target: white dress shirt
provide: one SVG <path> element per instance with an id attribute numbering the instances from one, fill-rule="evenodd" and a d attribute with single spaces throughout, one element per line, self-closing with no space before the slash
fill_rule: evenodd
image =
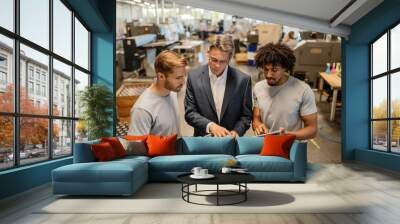
<path id="1" fill-rule="evenodd" d="M 222 74 L 218 77 L 214 74 L 212 72 L 210 68 L 209 69 L 210 84 L 213 97 L 218 118 L 219 122 L 221 118 L 221 113 L 224 96 L 226 86 L 227 74 L 227 70 L 228 66 L 226 66 L 226 67 Z M 208 122 L 206 129 L 207 133 L 210 133 L 209 126 L 215 122 L 210 122 L 209 124 Z"/>

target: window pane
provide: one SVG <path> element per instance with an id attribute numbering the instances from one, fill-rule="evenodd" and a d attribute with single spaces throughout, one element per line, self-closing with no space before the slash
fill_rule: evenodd
<path id="1" fill-rule="evenodd" d="M 391 121 L 391 151 L 393 152 L 400 153 L 400 120 L 395 120 Z"/>
<path id="2" fill-rule="evenodd" d="M 53 120 L 53 157 L 59 157 L 72 154 L 72 121 L 68 120 Z"/>
<path id="3" fill-rule="evenodd" d="M 22 36 L 31 41 L 47 49 L 49 45 L 49 0 L 34 0 L 36 1 L 28 0 L 20 0 L 20 31 Z"/>
<path id="4" fill-rule="evenodd" d="M 400 24 L 391 30 L 391 69 L 394 69 L 400 67 Z"/>
<path id="5" fill-rule="evenodd" d="M 373 121 L 372 124 L 372 129 L 373 149 L 384 151 L 387 151 L 387 121 Z"/>
<path id="6" fill-rule="evenodd" d="M 20 120 L 20 163 L 25 164 L 37 162 L 43 160 L 49 159 L 48 148 L 48 119 L 40 118 L 21 117 Z"/>
<path id="7" fill-rule="evenodd" d="M 85 27 L 83 26 L 77 18 L 75 18 L 75 63 L 86 69 L 89 69 L 89 51 L 88 53 L 89 47 L 89 34 Z"/>
<path id="8" fill-rule="evenodd" d="M 14 31 L 13 25 L 14 11 L 13 0 L 1 0 L 0 3 L 0 26 L 7 29 L 11 31 Z"/>
<path id="9" fill-rule="evenodd" d="M 48 56 L 21 44 L 21 52 L 20 75 L 20 80 L 21 84 L 20 93 L 20 107 L 21 113 L 30 114 L 48 115 L 48 106 L 49 102 L 48 91 Z"/>
<path id="10" fill-rule="evenodd" d="M 14 112 L 14 84 L 13 61 L 13 40 L 1 35 L 0 36 L 0 112 Z"/>
<path id="11" fill-rule="evenodd" d="M 83 120 L 78 120 L 80 121 L 75 121 L 75 143 L 79 142 L 83 142 L 88 140 L 88 132 L 86 122 Z"/>
<path id="12" fill-rule="evenodd" d="M 380 74 L 387 71 L 387 33 L 380 38 L 372 45 L 373 49 L 372 61 L 373 71 L 373 76 Z"/>
<path id="13" fill-rule="evenodd" d="M 53 115 L 67 117 L 72 117 L 72 83 L 71 66 L 65 64 L 59 61 L 54 59 L 53 62 L 53 92 L 52 90 L 53 98 Z"/>
<path id="14" fill-rule="evenodd" d="M 391 75 L 391 116 L 394 117 L 400 118 L 400 88 L 399 90 L 400 82 L 400 72 L 396 73 Z"/>
<path id="15" fill-rule="evenodd" d="M 387 77 L 385 76 L 380 78 L 373 80 L 373 91 L 372 95 L 373 99 L 372 98 L 373 108 L 373 114 L 372 118 L 376 119 L 377 118 L 387 118 Z"/>
<path id="16" fill-rule="evenodd" d="M 13 118 L 10 116 L 0 116 L 0 166 L 0 170 L 3 169 L 7 168 L 12 167 L 14 163 L 13 144 L 13 128 L 14 130 L 13 122 Z"/>
<path id="17" fill-rule="evenodd" d="M 71 25 L 72 12 L 59 0 L 53 0 L 53 18 L 54 16 L 53 23 L 53 51 L 71 61 L 71 48 L 72 44 L 71 42 L 72 34 L 72 23 Z"/>
<path id="18" fill-rule="evenodd" d="M 85 88 L 85 87 L 89 85 L 89 75 L 80 71 L 81 70 L 75 69 L 75 117 L 80 117 L 81 112 L 80 101 L 80 94 Z"/>

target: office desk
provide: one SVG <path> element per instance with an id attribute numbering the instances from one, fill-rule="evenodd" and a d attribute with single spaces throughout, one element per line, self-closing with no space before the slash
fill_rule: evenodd
<path id="1" fill-rule="evenodd" d="M 146 49 L 156 49 L 156 55 L 157 55 L 164 50 L 170 49 L 173 45 L 175 45 L 179 43 L 179 41 L 172 41 L 158 40 L 160 41 L 152 42 L 141 46 Z"/>
<path id="2" fill-rule="evenodd" d="M 148 48 L 165 47 L 167 47 L 171 45 L 176 44 L 179 42 L 177 41 L 168 41 L 163 40 L 159 41 L 153 42 L 143 45 L 143 47 Z"/>
<path id="3" fill-rule="evenodd" d="M 171 49 L 173 50 L 180 54 L 182 54 L 182 51 L 184 51 L 185 55 L 189 60 L 195 58 L 200 51 L 201 53 L 202 44 L 205 42 L 201 41 L 195 41 L 189 40 L 185 40 L 180 42 L 180 45 L 176 45 Z"/>
<path id="4" fill-rule="evenodd" d="M 336 105 L 337 101 L 338 91 L 341 90 L 341 77 L 336 74 L 328 74 L 324 72 L 319 72 L 320 77 L 319 84 L 320 98 L 319 100 L 321 101 L 323 86 L 324 82 L 326 82 L 330 85 L 333 90 L 333 96 L 331 106 L 330 121 L 333 121 L 335 116 Z"/>

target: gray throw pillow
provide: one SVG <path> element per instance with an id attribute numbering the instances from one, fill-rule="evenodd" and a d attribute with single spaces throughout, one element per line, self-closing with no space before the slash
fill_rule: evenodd
<path id="1" fill-rule="evenodd" d="M 127 155 L 136 155 L 145 156 L 147 155 L 147 151 L 146 146 L 144 141 L 138 140 L 127 140 L 123 138 L 119 138 L 120 141 L 122 145 L 126 151 Z"/>

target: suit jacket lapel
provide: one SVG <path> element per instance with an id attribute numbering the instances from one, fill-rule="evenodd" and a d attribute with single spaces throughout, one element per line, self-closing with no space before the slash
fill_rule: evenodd
<path id="1" fill-rule="evenodd" d="M 223 102 L 221 110 L 221 118 L 220 116 L 221 121 L 228 106 L 232 98 L 235 86 L 235 78 L 233 74 L 231 74 L 231 70 L 229 66 L 228 68 L 226 81 L 226 85 L 225 89 Z"/>
<path id="2" fill-rule="evenodd" d="M 216 109 L 215 107 L 215 103 L 214 101 L 212 92 L 211 87 L 209 74 L 208 70 L 208 66 L 206 66 L 206 68 L 202 73 L 202 83 L 204 92 L 206 95 L 210 105 L 215 115 L 216 117 L 217 115 Z"/>

